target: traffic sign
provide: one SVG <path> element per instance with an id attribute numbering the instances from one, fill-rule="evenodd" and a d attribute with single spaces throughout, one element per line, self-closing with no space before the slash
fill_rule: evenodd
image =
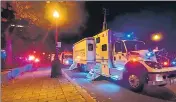
<path id="1" fill-rule="evenodd" d="M 61 47 L 61 42 L 57 42 L 57 46 L 56 44 L 57 47 Z"/>

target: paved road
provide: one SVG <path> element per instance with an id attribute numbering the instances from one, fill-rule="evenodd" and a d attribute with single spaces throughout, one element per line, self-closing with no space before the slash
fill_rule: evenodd
<path id="1" fill-rule="evenodd" d="M 91 94 L 91 96 L 95 98 L 98 102 L 172 102 L 176 102 L 176 85 L 169 85 L 165 87 L 152 86 L 148 86 L 146 85 L 143 92 L 139 93 L 136 93 L 129 90 L 123 87 L 115 82 L 111 80 L 105 80 L 101 79 L 91 82 L 86 79 L 86 73 L 82 73 L 76 70 L 68 71 L 70 70 L 64 69 L 64 73 L 65 72 L 76 82 Z M 168 101 L 169 99 L 170 101 Z"/>
<path id="2" fill-rule="evenodd" d="M 50 68 L 45 68 L 47 69 L 44 69 L 32 72 L 28 72 L 20 76 L 14 81 L 10 82 L 7 86 L 1 87 L 2 88 L 2 92 L 1 101 L 4 102 L 84 102 L 86 101 L 72 83 L 65 78 L 66 77 L 52 78 L 51 80 L 50 75 Z"/>

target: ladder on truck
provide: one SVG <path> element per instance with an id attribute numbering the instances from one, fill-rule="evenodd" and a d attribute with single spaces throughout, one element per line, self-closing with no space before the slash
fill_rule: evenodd
<path id="1" fill-rule="evenodd" d="M 98 74 L 99 70 L 98 72 L 99 68 L 98 67 L 100 66 L 96 65 L 94 66 L 92 66 L 94 67 L 90 69 L 89 73 L 87 73 L 86 78 L 87 76 L 88 80 L 92 81 L 98 78 L 99 76 L 100 78 L 100 74 Z M 77 64 L 78 63 L 74 62 L 73 63 L 69 68 L 69 70 L 73 70 L 77 68 Z M 88 67 L 90 67 L 89 65 Z"/>
<path id="2" fill-rule="evenodd" d="M 73 70 L 77 68 L 77 64 L 74 60 L 73 64 L 69 67 L 69 70 Z"/>

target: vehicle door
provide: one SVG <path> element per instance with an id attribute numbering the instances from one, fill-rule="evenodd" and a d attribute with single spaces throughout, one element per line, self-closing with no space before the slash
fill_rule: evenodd
<path id="1" fill-rule="evenodd" d="M 113 58 L 113 62 L 114 66 L 120 70 L 124 69 L 124 67 L 127 61 L 127 53 L 125 52 L 127 52 L 125 47 L 124 42 L 120 41 L 117 41 L 114 45 L 114 51 Z"/>

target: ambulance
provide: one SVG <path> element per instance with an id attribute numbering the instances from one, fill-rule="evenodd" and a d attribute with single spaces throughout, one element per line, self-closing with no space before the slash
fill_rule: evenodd
<path id="1" fill-rule="evenodd" d="M 88 72 L 87 77 L 91 80 L 93 80 L 99 77 L 99 76 L 103 76 L 111 78 L 115 80 L 121 80 L 125 82 L 125 86 L 126 84 L 131 90 L 136 91 L 142 91 L 143 88 L 145 84 L 154 85 L 158 85 L 163 86 L 169 83 L 172 84 L 176 83 L 176 67 L 172 66 L 166 67 L 162 65 L 162 64 L 158 62 L 159 57 L 161 57 L 157 54 L 163 50 L 153 49 L 149 49 L 144 46 L 146 46 L 145 42 L 139 40 L 135 37 L 133 33 L 129 33 L 129 34 L 113 32 L 112 30 L 108 29 L 92 37 L 85 38 L 80 41 L 79 41 L 73 45 L 73 59 L 74 63 L 70 66 L 70 70 L 72 70 L 76 68 L 80 70 L 82 72 Z"/>

